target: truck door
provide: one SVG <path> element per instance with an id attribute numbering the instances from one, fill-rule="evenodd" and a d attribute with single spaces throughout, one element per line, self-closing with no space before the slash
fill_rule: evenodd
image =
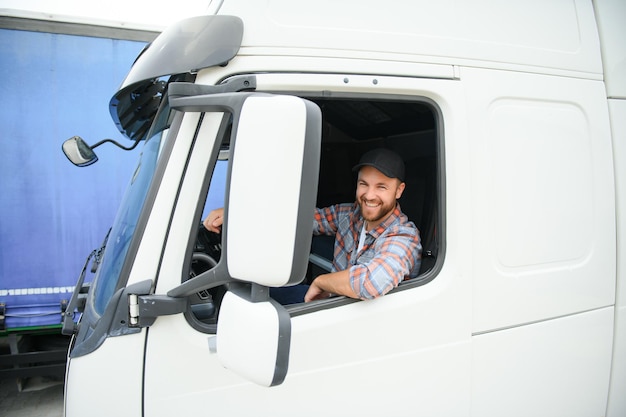
<path id="1" fill-rule="evenodd" d="M 148 330 L 144 378 L 144 411 L 146 416 L 218 414 L 239 415 L 292 415 L 309 406 L 324 413 L 354 409 L 362 415 L 413 415 L 418 412 L 434 415 L 468 415 L 470 388 L 470 316 L 470 283 L 453 261 L 445 267 L 439 262 L 436 271 L 425 274 L 421 282 L 408 282 L 392 293 L 373 301 L 360 301 L 340 298 L 287 307 L 291 329 L 287 374 L 282 384 L 256 380 L 220 359 L 222 316 L 212 316 L 227 288 L 220 287 L 198 292 L 197 296 L 213 300 L 204 304 L 192 295 L 188 313 L 159 317 Z M 312 97 L 315 91 L 345 89 L 344 78 L 329 75 L 269 74 L 256 76 L 257 91 L 279 92 L 295 85 L 312 93 L 298 93 L 322 105 L 324 113 L 335 107 L 339 110 L 387 109 L 400 108 L 398 112 L 428 108 L 437 132 L 445 131 L 451 148 L 445 154 L 457 167 L 446 176 L 446 184 L 461 188 L 467 179 L 461 131 L 464 124 L 464 109 L 451 110 L 455 102 L 463 102 L 462 85 L 458 80 L 378 77 L 387 94 L 376 96 L 381 89 L 367 76 L 351 76 L 352 95 L 337 97 L 335 102 L 324 102 L 325 96 Z M 216 161 L 219 148 L 228 149 L 228 140 L 222 136 L 228 129 L 228 114 L 204 112 L 199 121 L 197 135 L 178 198 L 161 264 L 155 294 L 172 293 L 186 274 L 203 275 L 202 269 L 188 268 L 205 208 L 197 203 L 212 195 L 211 176 L 215 180 L 225 164 L 229 164 L 225 180 L 227 189 L 238 174 L 260 187 L 254 180 L 268 164 L 290 164 L 295 154 L 270 136 L 257 136 L 266 148 L 253 150 L 280 156 L 241 171 L 237 167 L 237 147 L 229 162 Z M 280 199 L 276 184 L 265 184 L 262 190 L 247 189 L 251 197 L 245 204 L 259 212 L 247 234 L 249 246 L 234 262 L 261 271 L 268 266 L 265 257 L 276 265 L 276 274 L 285 255 L 274 236 L 291 215 Z M 466 214 L 467 201 L 451 197 L 449 203 L 455 208 L 447 223 L 459 232 L 446 249 L 446 258 L 469 263 L 461 249 L 468 236 L 467 230 L 458 224 Z M 322 161 L 345 159 L 348 177 L 332 176 L 328 182 L 349 180 L 351 157 L 358 157 L 368 139 L 357 141 L 353 153 L 344 153 L 334 131 L 326 145 Z M 429 142 L 426 138 L 436 134 L 432 131 L 407 137 L 398 133 L 392 144 L 408 143 L 412 154 L 403 156 L 419 160 L 421 140 L 439 148 L 438 155 L 442 158 L 443 146 L 440 140 Z M 268 347 L 259 338 L 270 330 L 264 330 L 247 339 L 250 359 L 244 368 L 267 367 L 269 363 L 253 358 Z M 235 252 L 229 247 L 215 263 L 199 254 L 196 260 L 209 268 Z M 283 116 L 278 123 L 268 119 L 279 136 L 288 118 Z M 320 176 L 324 182 L 332 170 L 330 165 L 320 168 Z M 242 316 L 238 321 L 252 333 L 255 329 Z M 443 192 L 443 173 L 439 172 L 438 196 Z M 418 396 L 413 410 L 404 400 Z M 201 244 L 205 247 L 216 243 L 208 236 Z M 228 229 L 221 242 L 223 250 L 230 235 Z M 225 207 L 232 203 L 232 198 L 226 190 Z M 328 128 L 329 113 L 325 113 L 323 129 Z M 411 168 L 417 171 L 423 167 L 415 163 Z M 192 309 L 201 320 L 193 320 Z M 188 110 L 203 111 L 200 105 Z M 371 100 L 362 100 L 364 92 Z M 420 96 L 419 106 L 413 101 Z M 320 161 L 300 161 L 305 164 Z"/>
<path id="2" fill-rule="evenodd" d="M 471 247 L 474 252 L 473 293 L 473 412 L 479 416 L 501 415 L 521 393 L 535 399 L 509 415 L 561 414 L 570 416 L 600 414 L 605 410 L 611 364 L 616 270 L 615 205 L 611 138 L 604 85 L 601 81 L 513 72 L 467 69 L 462 73 L 470 101 L 468 137 L 472 144 L 473 236 Z"/>

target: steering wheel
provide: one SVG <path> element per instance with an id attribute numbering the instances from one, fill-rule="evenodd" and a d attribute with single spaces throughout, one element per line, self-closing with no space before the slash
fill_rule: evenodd
<path id="1" fill-rule="evenodd" d="M 221 256 L 221 235 L 209 231 L 201 224 L 198 230 L 198 234 L 191 260 L 191 266 L 188 279 L 192 279 L 206 271 L 210 270 L 216 266 Z M 206 322 L 213 322 L 226 289 L 220 286 L 218 287 L 200 291 L 191 297 L 190 303 L 193 314 L 200 320 Z"/>

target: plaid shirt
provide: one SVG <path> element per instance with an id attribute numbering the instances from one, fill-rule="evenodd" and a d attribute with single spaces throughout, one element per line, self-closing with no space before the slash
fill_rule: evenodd
<path id="1" fill-rule="evenodd" d="M 416 277 L 421 263 L 421 247 L 419 232 L 414 224 L 402 213 L 398 203 L 393 213 L 376 228 L 367 232 L 362 250 L 357 253 L 359 236 L 364 223 L 358 203 L 337 205 L 315 210 L 313 233 L 317 235 L 335 235 L 333 272 L 350 269 L 350 283 L 353 290 L 361 299 L 372 299 L 383 295 L 399 285 L 403 279 Z"/>

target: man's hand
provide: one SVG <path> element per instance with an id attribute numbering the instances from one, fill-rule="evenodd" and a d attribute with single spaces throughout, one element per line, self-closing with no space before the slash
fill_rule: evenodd
<path id="1" fill-rule="evenodd" d="M 316 286 L 317 278 L 310 286 L 305 295 L 304 301 L 307 302 L 329 298 L 331 295 L 331 293 L 322 289 L 317 285 Z"/>
<path id="2" fill-rule="evenodd" d="M 222 208 L 211 211 L 207 217 L 203 222 L 204 227 L 208 230 L 215 233 L 221 233 L 221 227 L 223 223 L 224 219 L 224 209 Z"/>
<path id="3" fill-rule="evenodd" d="M 332 294 L 344 295 L 353 298 L 360 298 L 353 290 L 350 284 L 350 273 L 348 269 L 343 271 L 335 272 L 318 276 L 312 283 L 309 289 L 305 295 L 304 301 L 307 302 L 328 298 Z"/>

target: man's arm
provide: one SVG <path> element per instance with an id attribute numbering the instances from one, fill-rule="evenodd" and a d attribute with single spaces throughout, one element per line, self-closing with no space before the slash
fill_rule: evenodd
<path id="1" fill-rule="evenodd" d="M 357 264 L 343 271 L 322 275 L 315 279 L 305 297 L 305 301 L 310 301 L 327 298 L 332 294 L 337 294 L 359 299 L 371 299 L 380 297 L 396 287 L 403 279 L 409 275 L 415 263 L 419 261 L 421 247 L 417 231 L 404 230 L 398 231 L 378 241 L 375 248 L 376 255 L 365 264 Z"/>
<path id="2" fill-rule="evenodd" d="M 306 302 L 328 298 L 331 294 L 344 295 L 353 298 L 359 298 L 350 285 L 350 271 L 348 270 L 325 274 L 318 276 L 312 283 L 303 300 Z"/>

